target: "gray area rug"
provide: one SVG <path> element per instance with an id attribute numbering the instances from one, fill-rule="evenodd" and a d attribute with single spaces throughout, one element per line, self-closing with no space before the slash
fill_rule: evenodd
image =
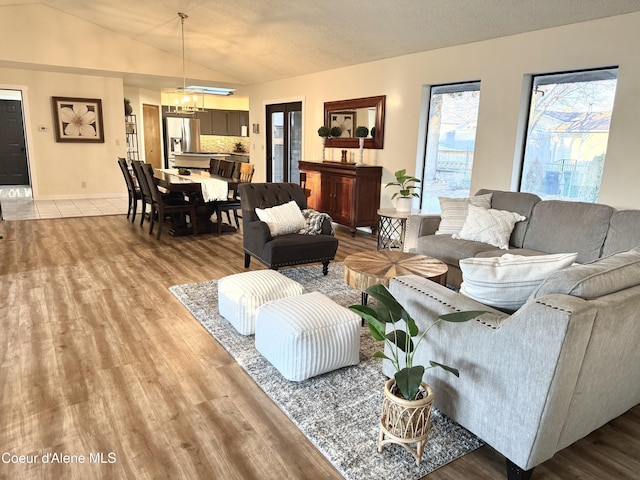
<path id="1" fill-rule="evenodd" d="M 365 326 L 362 330 L 360 362 L 357 366 L 347 367 L 297 383 L 286 380 L 254 347 L 254 337 L 240 335 L 218 312 L 216 280 L 173 286 L 169 289 L 205 328 L 235 359 L 345 478 L 351 480 L 372 479 L 417 479 L 483 445 L 482 441 L 435 409 L 432 415 L 432 426 L 420 466 L 416 466 L 414 458 L 399 445 L 387 445 L 381 454 L 377 453 L 377 444 L 383 385 L 386 379 L 382 372 L 381 360 L 371 356 L 382 346 L 373 340 Z M 320 265 L 280 270 L 283 274 L 301 283 L 307 292 L 320 291 L 343 306 L 360 303 L 360 293 L 347 286 L 343 280 L 343 264 L 335 263 L 330 265 L 329 276 L 323 277 Z"/>

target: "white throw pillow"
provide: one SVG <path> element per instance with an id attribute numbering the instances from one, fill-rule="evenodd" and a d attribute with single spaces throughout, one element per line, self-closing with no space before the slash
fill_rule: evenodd
<path id="1" fill-rule="evenodd" d="M 256 208 L 255 211 L 259 219 L 268 225 L 270 232 L 273 237 L 291 233 L 295 233 L 306 227 L 306 221 L 299 207 L 296 202 L 292 200 L 288 203 L 264 209 Z"/>
<path id="2" fill-rule="evenodd" d="M 473 205 L 484 208 L 489 209 L 491 205 L 492 193 L 481 195 L 466 198 L 456 198 L 438 197 L 441 209 L 441 221 L 435 234 L 456 234 L 460 232 L 464 224 L 468 214 L 468 206 Z"/>
<path id="3" fill-rule="evenodd" d="M 503 309 L 516 310 L 524 304 L 535 289 L 551 274 L 574 263 L 578 253 L 567 253 L 533 256 L 526 256 L 507 254 L 499 257 L 461 259 L 459 263 L 463 279 L 460 290 L 461 293 L 481 303 Z"/>
<path id="4" fill-rule="evenodd" d="M 469 212 L 466 220 L 460 232 L 451 236 L 455 238 L 481 242 L 490 244 L 501 249 L 508 249 L 509 241 L 511 234 L 516 223 L 527 218 L 515 212 L 501 210 L 481 208 L 473 205 L 469 205 Z"/>

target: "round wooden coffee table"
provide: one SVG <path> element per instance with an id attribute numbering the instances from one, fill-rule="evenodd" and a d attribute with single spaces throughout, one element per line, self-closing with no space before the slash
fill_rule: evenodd
<path id="1" fill-rule="evenodd" d="M 350 255 L 344 259 L 344 280 L 349 286 L 362 292 L 362 304 L 366 305 L 368 296 L 364 291 L 375 284 L 382 284 L 388 287 L 390 279 L 397 276 L 415 274 L 445 285 L 448 268 L 446 264 L 434 258 L 425 255 L 388 250 L 382 251 L 365 251 Z"/>

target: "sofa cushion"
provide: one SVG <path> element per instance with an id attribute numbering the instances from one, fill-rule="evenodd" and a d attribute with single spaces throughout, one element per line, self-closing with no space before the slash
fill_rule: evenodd
<path id="1" fill-rule="evenodd" d="M 509 247 L 509 253 L 513 255 L 527 256 L 531 256 L 544 255 L 548 253 L 546 252 L 528 249 L 518 248 L 513 248 Z M 476 254 L 476 257 L 481 258 L 494 257 L 498 257 L 504 255 L 504 250 L 500 249 L 489 250 L 480 252 Z"/>
<path id="2" fill-rule="evenodd" d="M 259 219 L 267 224 L 272 236 L 284 235 L 297 232 L 306 228 L 306 221 L 297 203 L 293 199 L 290 202 L 272 207 L 263 209 L 259 208 L 255 208 L 255 212 Z"/>
<path id="3" fill-rule="evenodd" d="M 502 249 L 507 249 L 509 245 L 509 240 L 516 222 L 525 220 L 525 217 L 515 212 L 477 207 L 473 205 L 469 205 L 469 213 L 462 229 L 459 234 L 454 234 L 452 238 L 457 238 L 481 242 L 496 246 Z"/>
<path id="4" fill-rule="evenodd" d="M 450 265 L 457 266 L 460 259 L 476 256 L 479 252 L 495 250 L 494 246 L 484 243 L 458 239 L 454 239 L 449 235 L 431 235 L 418 238 L 416 252 L 436 258 Z"/>
<path id="5" fill-rule="evenodd" d="M 544 251 L 551 253 L 578 252 L 577 262 L 585 263 L 598 259 L 600 255 L 614 209 L 610 206 L 580 202 L 551 200 L 538 202 L 534 207 L 524 239 L 523 248 Z"/>
<path id="6" fill-rule="evenodd" d="M 525 233 L 535 204 L 542 200 L 535 194 L 520 192 L 516 192 L 481 189 L 475 194 L 478 195 L 492 193 L 491 208 L 501 210 L 513 211 L 523 215 L 526 219 L 516 224 L 512 233 L 509 244 L 517 248 L 522 248 Z"/>
<path id="7" fill-rule="evenodd" d="M 588 299 L 592 299 L 613 293 L 640 284 L 640 248 L 611 255 L 588 264 L 574 265 L 550 275 L 531 295 L 531 300 L 549 294 L 566 294 Z"/>
<path id="8" fill-rule="evenodd" d="M 468 206 L 473 205 L 487 209 L 491 207 L 491 200 L 492 194 L 486 194 L 467 198 L 455 198 L 439 197 L 439 201 L 441 209 L 441 221 L 435 234 L 456 234 L 460 232 L 464 224 L 468 214 Z"/>
<path id="9" fill-rule="evenodd" d="M 602 251 L 602 256 L 608 256 L 614 253 L 630 250 L 640 245 L 640 210 L 623 210 L 615 212 L 611 218 L 607 234 Z"/>
<path id="10" fill-rule="evenodd" d="M 522 256 L 510 254 L 505 254 L 500 257 L 484 258 L 469 258 L 460 260 L 459 264 L 463 277 L 460 293 L 485 304 L 502 309 L 515 310 L 521 307 L 527 300 L 531 294 L 551 273 L 571 265 L 577 257 L 577 253 L 530 256 Z"/>

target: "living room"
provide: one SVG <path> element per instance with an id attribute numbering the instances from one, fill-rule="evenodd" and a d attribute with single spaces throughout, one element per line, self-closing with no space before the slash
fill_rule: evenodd
<path id="1" fill-rule="evenodd" d="M 92 448 L 144 458 L 141 468 L 123 460 L 112 475 L 121 478 L 147 476 L 250 478 L 259 464 L 268 465 L 261 478 L 341 478 L 296 428 L 268 398 L 256 390 L 250 379 L 166 291 L 172 285 L 203 281 L 242 271 L 242 245 L 237 238 L 153 241 L 146 233 L 127 228 L 122 217 L 102 217 L 96 221 L 73 219 L 67 222 L 4 222 L 2 284 L 10 299 L 2 306 L 6 336 L 2 350 L 3 406 L 3 450 L 27 454 L 33 450 L 56 447 L 70 453 Z M 393 171 L 404 168 L 413 173 L 421 159 L 418 146 L 426 130 L 427 87 L 463 81 L 481 81 L 481 96 L 471 189 L 516 190 L 528 83 L 532 74 L 619 66 L 616 96 L 599 201 L 617 208 L 638 208 L 640 164 L 631 160 L 640 148 L 640 94 L 640 63 L 635 46 L 640 24 L 640 12 L 593 20 L 247 85 L 239 85 L 236 94 L 249 99 L 250 122 L 263 128 L 258 134 L 250 133 L 250 159 L 256 166 L 254 182 L 265 181 L 265 105 L 286 101 L 303 101 L 303 158 L 319 162 L 323 149 L 316 130 L 322 122 L 324 102 L 386 94 L 386 125 L 384 150 L 365 150 L 365 164 L 383 166 L 383 185 L 393 180 Z M 0 34 L 3 38 L 0 71 L 0 88 L 23 90 L 32 186 L 36 199 L 123 197 L 126 193 L 115 159 L 124 153 L 125 137 L 122 97 L 131 98 L 136 113 L 146 104 L 161 105 L 160 90 L 122 81 L 126 75 L 181 77 L 179 58 L 40 4 L 0 6 Z M 533 478 L 556 478 L 613 472 L 620 478 L 631 478 L 638 434 L 632 448 L 621 444 L 619 430 L 637 432 L 637 408 L 539 467 Z M 51 96 L 102 98 L 106 142 L 82 146 L 55 142 L 52 130 Z M 431 474 L 428 478 L 493 478 L 504 473 L 503 457 L 483 448 Z M 336 262 L 357 251 L 375 248 L 375 238 L 365 233 L 354 238 L 338 228 L 340 246 Z M 257 437 L 242 435 L 237 445 L 231 425 L 216 427 L 235 401 Z M 235 80 L 190 61 L 186 67 L 193 78 L 218 78 L 230 84 Z M 41 465 L 18 471 L 25 478 L 38 478 L 49 473 Z M 63 49 L 70 32 L 76 32 L 86 43 Z M 381 207 L 392 207 L 391 193 L 382 190 Z M 91 372 L 76 367 L 84 356 L 92 360 Z M 84 477 L 105 478 L 98 468 L 81 472 Z M 10 397 L 18 396 L 31 412 L 29 417 Z M 328 149 L 329 157 L 339 161 L 339 150 Z M 103 397 L 112 391 L 118 402 L 106 402 Z M 175 442 L 183 435 L 198 442 Z M 157 381 L 163 374 L 173 378 L 167 383 Z M 19 365 L 21 376 L 8 375 Z M 180 353 L 179 358 L 166 356 L 172 350 Z M 146 353 L 137 361 L 138 346 Z M 69 474 L 62 467 L 53 476 Z M 76 321 L 90 315 L 92 322 Z"/>

